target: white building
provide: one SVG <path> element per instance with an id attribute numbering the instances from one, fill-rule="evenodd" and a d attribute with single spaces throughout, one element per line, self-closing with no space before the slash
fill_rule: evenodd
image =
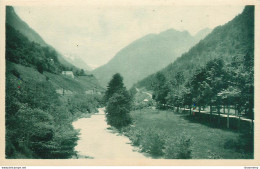
<path id="1" fill-rule="evenodd" d="M 72 78 L 74 78 L 74 75 L 72 71 L 62 71 L 62 74 L 68 76 Z"/>

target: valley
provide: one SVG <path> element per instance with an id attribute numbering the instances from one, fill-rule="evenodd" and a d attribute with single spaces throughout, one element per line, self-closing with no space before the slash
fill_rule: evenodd
<path id="1" fill-rule="evenodd" d="M 92 70 L 82 57 L 72 56 L 66 57 L 44 41 L 42 37 L 17 15 L 14 7 L 8 6 L 6 10 L 6 33 L 5 112 L 5 139 L 6 143 L 5 154 L 6 159 L 107 159 L 111 160 L 128 159 L 254 159 L 255 155 L 254 136 L 255 128 L 254 77 L 255 73 L 254 60 L 254 31 L 254 6 L 245 6 L 244 10 L 228 22 L 213 29 L 205 28 L 192 35 L 186 30 L 180 31 L 172 28 L 156 33 L 150 33 L 137 39 L 121 49 L 104 65 Z M 93 43 L 85 43 L 95 46 L 93 37 Z M 88 29 L 82 26 L 83 30 Z"/>

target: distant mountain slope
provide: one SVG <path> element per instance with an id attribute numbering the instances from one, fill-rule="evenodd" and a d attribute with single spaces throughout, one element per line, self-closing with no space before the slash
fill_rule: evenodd
<path id="1" fill-rule="evenodd" d="M 47 46 L 53 49 L 55 49 L 54 48 L 46 43 L 39 34 L 35 31 L 25 22 L 16 14 L 14 8 L 11 6 L 7 6 L 6 9 L 6 23 L 8 24 L 17 30 L 30 40 L 30 41 L 35 42 L 41 45 L 42 46 Z M 60 62 L 64 65 L 70 67 L 74 67 L 74 65 L 68 62 L 61 54 L 57 52 L 57 55 Z"/>
<path id="2" fill-rule="evenodd" d="M 78 57 L 66 57 L 66 61 L 67 60 L 71 63 L 77 67 L 81 69 L 83 69 L 87 71 L 92 71 L 93 70 L 85 61 Z"/>
<path id="3" fill-rule="evenodd" d="M 176 73 L 181 72 L 183 73 L 185 81 L 194 74 L 196 69 L 205 65 L 206 62 L 215 58 L 222 58 L 226 63 L 230 63 L 232 59 L 244 57 L 248 52 L 253 56 L 254 52 L 254 6 L 248 6 L 244 9 L 243 13 L 237 16 L 232 20 L 222 26 L 216 27 L 206 38 L 202 40 L 179 58 L 173 63 L 172 63 L 165 68 L 160 71 L 166 76 L 169 81 L 170 81 L 175 77 Z M 155 74 L 153 74 L 140 81 L 137 85 L 139 87 L 145 87 L 148 89 L 152 89 L 152 84 L 155 79 Z"/>
<path id="4" fill-rule="evenodd" d="M 212 32 L 212 29 L 208 28 L 205 28 L 196 33 L 195 38 L 197 41 L 201 41 L 200 40 L 205 38 L 208 34 Z"/>
<path id="5" fill-rule="evenodd" d="M 7 6 L 6 9 L 6 23 L 7 23 L 13 27 L 17 30 L 18 30 L 27 37 L 30 41 L 34 41 L 34 42 L 38 43 L 43 46 L 47 46 L 47 45 L 43 39 L 42 39 L 40 35 L 31 28 L 30 28 L 28 24 L 21 20 L 19 16 L 15 13 L 14 8 L 10 6 Z"/>
<path id="6" fill-rule="evenodd" d="M 166 66 L 173 61 L 183 53 L 187 51 L 192 46 L 197 43 L 200 39 L 193 37 L 186 31 L 181 32 L 173 29 L 169 29 L 159 34 L 150 34 L 135 41 L 121 50 L 106 64 L 94 70 L 93 73 L 97 78 L 100 81 L 101 85 L 106 86 L 112 75 L 116 73 L 120 73 L 124 77 L 124 81 L 127 87 L 130 87 L 139 80 L 161 69 Z M 197 37 L 202 36 L 201 34 Z"/>
<path id="7" fill-rule="evenodd" d="M 12 7 L 7 7 L 6 34 L 6 53 L 7 67 L 10 66 L 16 68 L 18 72 L 23 75 L 23 78 L 28 78 L 32 73 L 36 76 L 31 78 L 32 79 L 36 78 L 37 73 L 32 72 L 37 72 L 40 74 L 45 74 L 46 78 L 53 79 L 49 81 L 53 83 L 52 84 L 56 89 L 63 88 L 71 91 L 77 93 L 85 93 L 86 90 L 96 90 L 101 91 L 103 90 L 98 83 L 95 77 L 90 75 L 88 76 L 76 76 L 74 79 L 61 75 L 61 72 L 69 68 L 73 70 L 80 70 L 69 64 L 65 64 L 59 60 L 59 54 L 55 50 L 55 49 L 51 47 L 42 40 L 41 37 L 24 22 L 20 20 L 18 16 L 14 12 Z M 37 41 L 31 40 L 25 35 L 22 32 L 28 33 L 32 35 Z M 14 24 L 21 28 L 18 30 L 13 27 Z M 25 73 L 20 73 L 24 71 L 22 70 L 26 70 Z M 38 43 L 44 42 L 43 45 Z"/>

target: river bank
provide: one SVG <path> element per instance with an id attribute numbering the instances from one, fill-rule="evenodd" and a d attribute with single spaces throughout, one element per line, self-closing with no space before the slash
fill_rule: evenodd
<path id="1" fill-rule="evenodd" d="M 103 107 L 98 109 L 99 112 L 94 114 L 89 118 L 81 118 L 76 121 L 72 124 L 75 129 L 79 129 L 80 131 L 79 139 L 77 145 L 74 150 L 78 152 L 78 158 L 82 158 L 107 159 L 143 159 L 148 158 L 141 153 L 137 152 L 136 148 L 131 145 L 131 141 L 126 136 L 120 135 L 116 133 L 111 130 L 109 130 L 110 126 L 106 124 L 105 111 Z"/>

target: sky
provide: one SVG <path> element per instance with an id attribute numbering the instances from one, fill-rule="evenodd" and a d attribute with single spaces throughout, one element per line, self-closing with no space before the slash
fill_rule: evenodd
<path id="1" fill-rule="evenodd" d="M 151 33 L 158 33 L 172 28 L 181 31 L 187 30 L 191 35 L 195 35 L 199 31 L 205 28 L 213 29 L 217 26 L 222 25 L 233 19 L 237 15 L 242 12 L 244 6 L 177 6 L 149 6 L 133 6 L 129 7 L 125 6 L 120 7 L 112 6 L 69 6 L 60 7 L 50 6 L 41 7 L 33 6 L 15 6 L 16 13 L 32 28 L 49 44 L 66 57 L 74 58 L 78 57 L 85 61 L 90 66 L 94 68 L 102 65 L 108 62 L 118 52 L 133 41 Z"/>

